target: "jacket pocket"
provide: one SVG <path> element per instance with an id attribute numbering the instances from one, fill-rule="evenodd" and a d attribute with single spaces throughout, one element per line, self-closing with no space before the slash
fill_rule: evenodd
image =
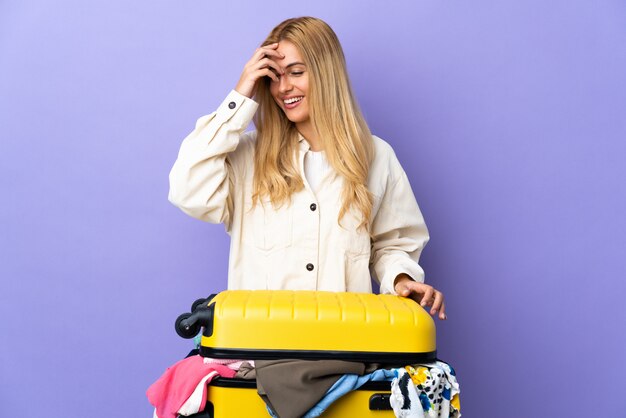
<path id="1" fill-rule="evenodd" d="M 365 293 L 371 293 L 372 289 L 371 282 L 371 275 L 369 267 L 370 253 L 355 254 L 345 253 L 345 275 L 346 291 L 350 292 Z"/>
<path id="2" fill-rule="evenodd" d="M 254 225 L 254 244 L 259 250 L 271 252 L 286 248 L 292 245 L 293 239 L 293 210 L 287 203 L 276 209 L 269 201 L 260 202 L 254 207 L 252 216 Z"/>
<path id="3" fill-rule="evenodd" d="M 365 255 L 369 256 L 371 249 L 371 240 L 369 232 L 365 227 L 359 228 L 360 217 L 353 208 L 345 214 L 341 220 L 339 228 L 339 233 L 343 247 L 348 257 L 359 257 Z"/>

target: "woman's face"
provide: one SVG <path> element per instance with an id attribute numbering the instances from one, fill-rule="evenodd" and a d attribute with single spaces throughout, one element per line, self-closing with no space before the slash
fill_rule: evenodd
<path id="1" fill-rule="evenodd" d="M 271 57 L 281 68 L 285 74 L 278 74 L 279 81 L 275 81 L 271 80 L 270 87 L 270 91 L 274 99 L 278 105 L 283 111 L 289 120 L 297 124 L 301 123 L 305 123 L 309 121 L 309 110 L 307 96 L 309 88 L 308 77 L 308 71 L 295 45 L 288 41 L 281 41 L 277 49 L 285 57 L 281 59 L 275 57 Z"/>

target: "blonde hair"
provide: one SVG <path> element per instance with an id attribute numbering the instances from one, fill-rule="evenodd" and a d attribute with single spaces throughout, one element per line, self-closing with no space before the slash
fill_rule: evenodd
<path id="1" fill-rule="evenodd" d="M 299 51 L 309 74 L 309 89 L 307 97 L 309 104 L 309 118 L 320 139 L 330 165 L 345 181 L 342 193 L 342 206 L 339 213 L 338 222 L 353 205 L 361 214 L 360 227 L 369 225 L 373 201 L 372 193 L 366 188 L 370 164 L 374 153 L 372 135 L 353 95 L 348 76 L 344 54 L 336 34 L 324 21 L 311 17 L 300 17 L 286 20 L 274 28 L 263 43 L 263 46 L 286 40 L 294 44 Z M 253 120 L 257 129 L 257 141 L 255 153 L 254 184 L 253 200 L 255 204 L 261 197 L 268 196 L 273 205 L 278 206 L 290 200 L 292 194 L 301 190 L 304 184 L 297 165 L 298 133 L 295 126 L 275 102 L 270 92 L 270 79 L 266 77 L 259 84 L 255 97 L 260 106 Z"/>

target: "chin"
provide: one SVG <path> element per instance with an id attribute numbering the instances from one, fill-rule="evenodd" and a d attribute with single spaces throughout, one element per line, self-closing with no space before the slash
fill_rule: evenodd
<path id="1" fill-rule="evenodd" d="M 306 122 L 309 118 L 309 116 L 307 112 L 299 112 L 288 114 L 290 113 L 284 112 L 288 119 L 292 122 L 297 123 Z"/>
<path id="2" fill-rule="evenodd" d="M 299 117 L 288 117 L 289 120 L 294 123 L 300 123 L 306 121 L 307 118 Z"/>
<path id="3" fill-rule="evenodd" d="M 289 121 L 293 123 L 298 123 L 302 122 L 308 118 L 304 117 L 303 117 L 299 115 L 291 115 L 288 113 L 284 111 L 286 110 L 281 109 L 282 112 Z"/>

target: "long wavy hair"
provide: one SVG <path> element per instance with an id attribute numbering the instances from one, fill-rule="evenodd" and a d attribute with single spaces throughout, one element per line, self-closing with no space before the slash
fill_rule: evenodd
<path id="1" fill-rule="evenodd" d="M 285 20 L 273 29 L 261 46 L 265 46 L 282 41 L 289 41 L 297 47 L 309 73 L 309 88 L 308 95 L 310 120 L 320 139 L 329 164 L 344 180 L 342 195 L 342 206 L 339 213 L 338 223 L 353 206 L 361 215 L 359 227 L 369 227 L 373 201 L 372 193 L 367 189 L 367 181 L 370 164 L 374 153 L 372 135 L 353 94 L 347 73 L 345 58 L 340 42 L 331 27 L 320 19 L 311 17 L 301 17 Z M 260 104 L 253 120 L 257 130 L 254 174 L 253 201 L 255 205 L 262 197 L 268 197 L 275 207 L 289 201 L 292 194 L 305 187 L 298 166 L 298 133 L 295 126 L 275 102 L 270 91 L 270 78 L 264 77 L 257 89 L 254 99 Z"/>

